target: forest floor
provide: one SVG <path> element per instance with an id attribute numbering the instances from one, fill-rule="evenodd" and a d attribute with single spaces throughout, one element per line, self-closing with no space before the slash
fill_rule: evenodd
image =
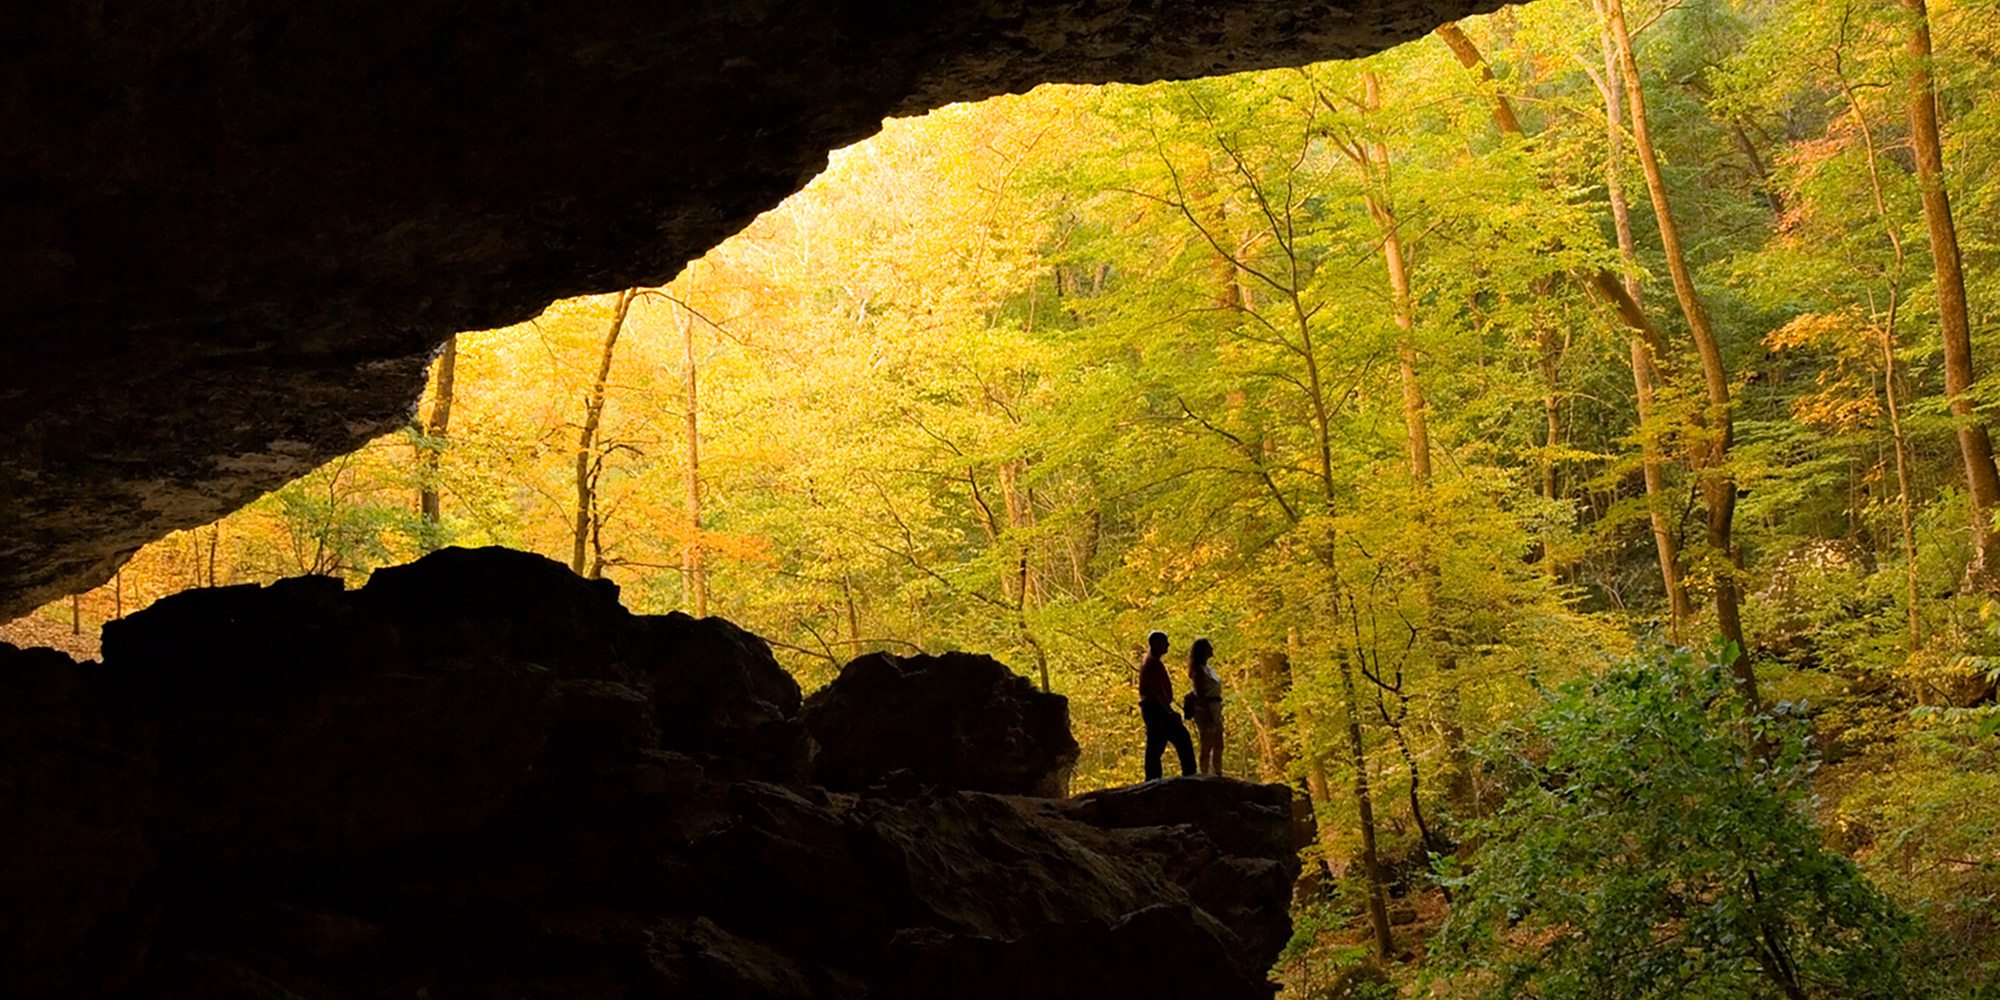
<path id="1" fill-rule="evenodd" d="M 21 648 L 46 647 L 57 649 L 80 661 L 98 658 L 100 647 L 98 631 L 94 628 L 73 635 L 69 624 L 55 621 L 37 614 L 31 614 L 0 625 L 0 640 Z"/>

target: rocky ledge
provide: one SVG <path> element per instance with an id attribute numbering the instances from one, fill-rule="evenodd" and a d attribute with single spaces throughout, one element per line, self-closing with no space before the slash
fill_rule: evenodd
<path id="1" fill-rule="evenodd" d="M 186 592 L 106 629 L 102 665 L 0 644 L 0 990 L 10 996 L 243 997 L 735 997 L 784 998 L 1270 996 L 1265 972 L 1287 939 L 1296 842 L 1288 789 L 1216 779 L 1175 779 L 1068 799 L 1004 793 L 1060 790 L 1076 757 L 1065 705 L 981 657 L 862 657 L 808 705 L 761 640 L 721 619 L 631 615 L 614 588 L 527 553 L 488 549 L 443 551 L 349 591 L 324 578 Z"/>

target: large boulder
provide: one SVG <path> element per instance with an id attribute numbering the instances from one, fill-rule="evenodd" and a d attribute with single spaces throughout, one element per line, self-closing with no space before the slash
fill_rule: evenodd
<path id="1" fill-rule="evenodd" d="M 638 629 L 643 641 L 627 666 L 649 691 L 661 725 L 663 749 L 706 754 L 734 773 L 773 780 L 800 781 L 808 776 L 816 748 L 800 718 L 802 695 L 796 680 L 777 663 L 768 645 L 760 638 L 719 617 L 696 619 L 679 612 L 642 619 Z"/>
<path id="2" fill-rule="evenodd" d="M 821 749 L 813 780 L 832 789 L 861 789 L 879 782 L 894 772 L 907 772 L 922 781 L 959 789 L 1049 797 L 1064 797 L 1080 750 L 1070 732 L 1067 698 L 1036 690 L 1030 682 L 989 657 L 951 651 L 940 656 L 875 653 L 856 658 L 805 703 L 804 723 Z"/>
<path id="3" fill-rule="evenodd" d="M 115 694 L 142 718 L 170 704 L 184 709 L 164 722 L 195 730 L 194 717 L 239 698 L 275 699 L 323 721 L 333 707 L 302 705 L 326 684 L 354 700 L 356 686 L 412 684 L 423 691 L 449 685 L 472 664 L 484 663 L 481 696 L 438 690 L 441 698 L 464 698 L 472 715 L 482 696 L 500 698 L 501 678 L 518 675 L 530 687 L 558 686 L 568 697 L 607 709 L 638 696 L 620 724 L 646 727 L 648 744 L 708 757 L 718 766 L 747 777 L 796 781 L 806 776 L 813 747 L 798 719 L 801 691 L 762 640 L 721 619 L 634 615 L 622 606 L 615 583 L 583 579 L 546 557 L 498 547 L 444 549 L 409 564 L 379 571 L 359 590 L 347 591 L 338 579 L 319 577 L 182 592 L 104 628 L 104 665 L 119 680 Z M 204 731 L 197 739 L 217 741 L 227 734 Z"/>
<path id="4" fill-rule="evenodd" d="M 1295 808 L 1294 791 L 1282 784 L 1250 784 L 1218 776 L 1153 781 L 1095 792 L 1049 807 L 1068 819 L 1101 828 L 1120 838 L 1130 852 L 1145 857 L 1157 871 L 1183 888 L 1194 903 L 1232 929 L 1241 938 L 1247 955 L 1275 955 L 1292 936 L 1288 909 L 1269 905 L 1278 892 L 1288 892 L 1301 871 L 1297 852 L 1311 841 L 1312 831 Z"/>
<path id="5" fill-rule="evenodd" d="M 951 772 L 1013 791 L 1043 781 L 1074 758 L 1060 699 L 1037 693 L 988 659 L 958 656 L 858 669 L 893 673 L 866 704 L 913 698 L 905 728 L 945 727 L 958 745 L 940 752 L 939 780 L 902 777 L 923 745 L 904 734 L 891 747 L 902 763 L 855 793 L 803 783 L 813 759 L 797 689 L 757 638 L 718 619 L 630 616 L 611 588 L 519 552 L 445 551 L 349 592 L 330 580 L 211 590 L 166 600 L 110 630 L 104 666 L 0 646 L 0 996 L 109 995 L 139 998 L 441 996 L 848 998 L 1107 996 L 1173 983 L 1204 998 L 1268 998 L 1264 974 L 1284 943 L 1294 852 L 1287 790 L 1218 780 L 1176 781 L 1064 800 L 953 789 Z M 1001 726 L 983 730 L 979 706 L 1000 707 Z M 981 748 L 1002 758 L 997 768 L 970 767 Z"/>

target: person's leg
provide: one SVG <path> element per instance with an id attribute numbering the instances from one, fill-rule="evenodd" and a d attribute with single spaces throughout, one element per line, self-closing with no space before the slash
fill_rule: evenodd
<path id="1" fill-rule="evenodd" d="M 1203 773 L 1221 777 L 1224 745 L 1224 730 L 1219 717 L 1209 720 L 1203 727 L 1202 737 Z"/>
<path id="2" fill-rule="evenodd" d="M 1162 757 L 1167 741 L 1167 736 L 1160 723 L 1159 714 L 1154 705 L 1149 702 L 1142 702 L 1141 707 L 1145 730 L 1144 771 L 1146 780 L 1156 780 L 1162 776 Z"/>
<path id="3" fill-rule="evenodd" d="M 1191 738 L 1187 726 L 1177 717 L 1169 716 L 1167 720 L 1173 725 L 1167 736 L 1172 741 L 1180 761 L 1182 777 L 1195 774 L 1196 760 Z"/>

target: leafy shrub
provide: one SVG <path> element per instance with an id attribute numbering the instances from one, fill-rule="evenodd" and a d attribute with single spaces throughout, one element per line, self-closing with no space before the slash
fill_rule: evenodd
<path id="1" fill-rule="evenodd" d="M 1432 956 L 1445 971 L 1488 996 L 1634 1000 L 1674 997 L 1882 998 L 1911 995 L 1898 958 L 1911 924 L 1846 858 L 1824 849 L 1808 809 L 1808 780 L 1815 766 L 1802 720 L 1784 704 L 1765 714 L 1748 712 L 1717 657 L 1701 658 L 1684 651 L 1652 651 L 1553 693 L 1521 730 L 1487 751 L 1527 778 L 1494 818 L 1476 827 L 1481 845 L 1465 875 L 1446 874 L 1458 891 L 1454 912 Z"/>

